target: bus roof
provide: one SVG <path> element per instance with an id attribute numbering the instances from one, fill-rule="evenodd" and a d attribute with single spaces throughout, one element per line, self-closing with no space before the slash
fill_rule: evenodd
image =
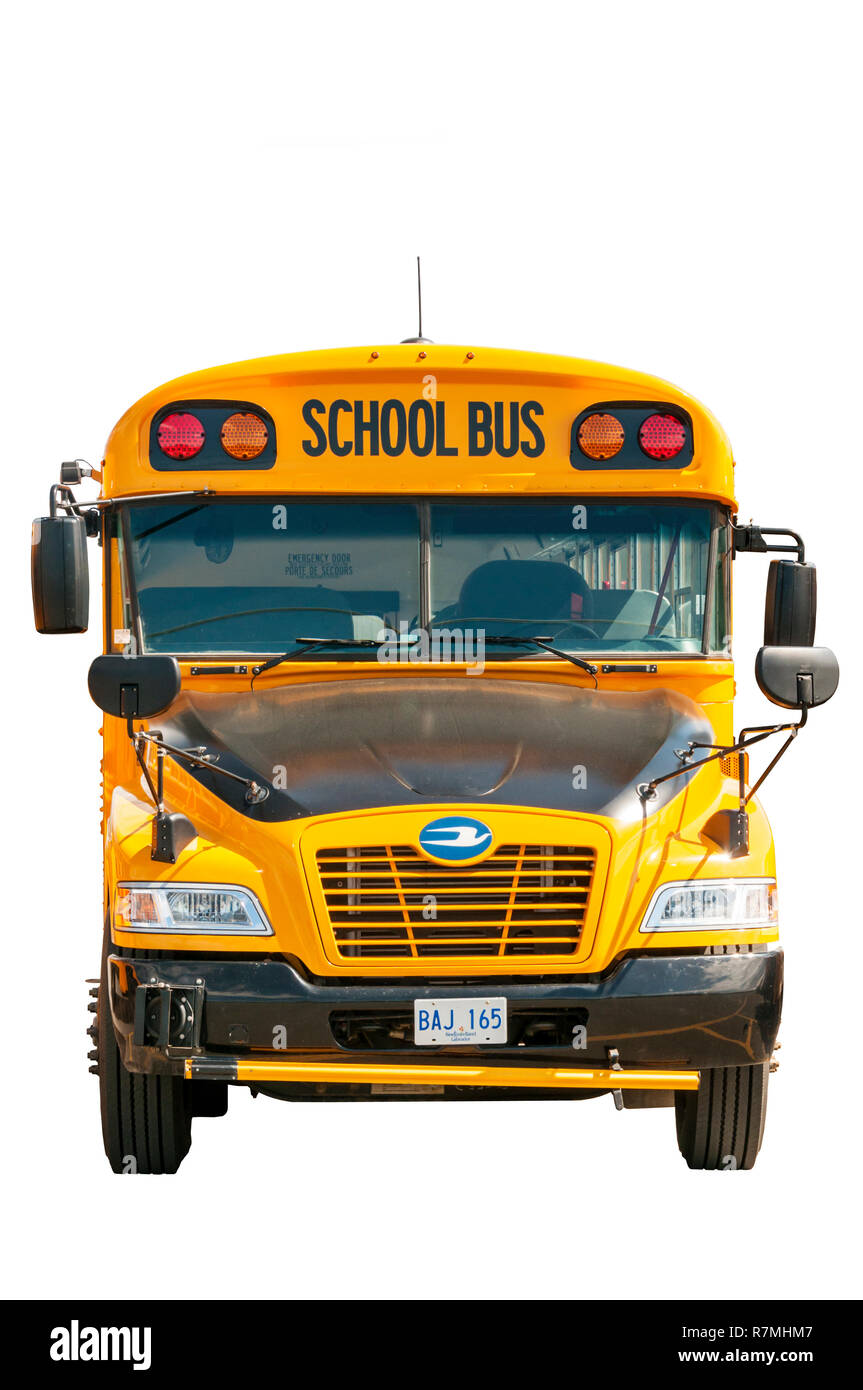
<path id="1" fill-rule="evenodd" d="M 604 495 L 701 497 L 734 506 L 733 465 L 729 441 L 714 416 L 688 394 L 656 377 L 586 360 L 521 351 L 418 342 L 279 355 L 216 367 L 175 379 L 149 393 L 128 410 L 110 434 L 104 461 L 104 497 L 208 489 L 218 494 L 513 495 Z M 687 447 L 676 460 L 656 462 L 637 446 L 641 425 L 650 414 L 671 414 L 687 429 Z M 221 427 L 229 415 L 257 412 L 267 425 L 267 449 L 256 459 L 237 462 L 221 446 Z M 578 446 L 579 424 L 591 413 L 610 414 L 623 422 L 627 443 L 616 457 L 592 462 Z M 196 414 L 207 442 L 194 458 L 168 458 L 159 445 L 159 425 L 169 414 Z"/>

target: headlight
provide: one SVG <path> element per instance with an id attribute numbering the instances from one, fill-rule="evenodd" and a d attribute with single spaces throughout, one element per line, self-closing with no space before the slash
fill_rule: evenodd
<path id="1" fill-rule="evenodd" d="M 272 935 L 272 929 L 254 895 L 250 891 L 231 885 L 204 885 L 178 882 L 172 885 L 157 885 L 142 883 L 120 883 L 116 889 L 114 922 L 116 930 L 132 932 L 188 934 Z"/>
<path id="2" fill-rule="evenodd" d="M 665 885 L 657 891 L 642 923 L 641 932 L 743 929 L 775 927 L 778 923 L 777 889 L 774 879 L 723 879 L 719 880 L 696 880 Z"/>

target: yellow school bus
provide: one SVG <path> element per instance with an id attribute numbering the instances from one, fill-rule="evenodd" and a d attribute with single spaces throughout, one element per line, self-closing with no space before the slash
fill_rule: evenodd
<path id="1" fill-rule="evenodd" d="M 839 680 L 834 656 L 814 644 L 815 574 L 797 533 L 737 523 L 732 449 L 716 419 L 694 399 L 660 379 L 591 361 L 415 340 L 395 345 L 278 356 L 197 372 L 156 389 L 129 409 L 111 433 L 100 468 L 64 463 L 48 515 L 34 522 L 32 558 L 36 628 L 45 633 L 87 629 L 87 540 L 102 546 L 105 638 L 88 683 L 103 718 L 104 937 L 100 976 L 90 991 L 91 1069 L 99 1075 L 104 1146 L 114 1172 L 175 1172 L 190 1146 L 192 1119 L 225 1113 L 232 1085 L 286 1100 L 571 1100 L 611 1096 L 617 1108 L 674 1107 L 679 1148 L 691 1168 L 751 1168 L 760 1146 L 782 995 L 774 847 L 748 750 L 776 733 L 781 754 Z M 731 577 L 737 555 L 770 551 L 765 629 L 755 671 L 781 722 L 734 732 Z M 101 485 L 92 503 L 74 491 L 89 475 Z"/>

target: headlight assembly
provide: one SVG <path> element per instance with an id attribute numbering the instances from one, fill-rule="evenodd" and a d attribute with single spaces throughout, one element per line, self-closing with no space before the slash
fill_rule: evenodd
<path id="1" fill-rule="evenodd" d="M 272 935 L 272 929 L 255 895 L 248 890 L 232 885 L 220 885 L 177 882 L 173 884 L 123 883 L 118 885 L 115 897 L 114 926 L 118 931 L 177 934 Z"/>
<path id="2" fill-rule="evenodd" d="M 664 885 L 656 892 L 640 928 L 641 932 L 723 930 L 739 930 L 757 928 L 775 928 L 778 923 L 777 889 L 774 879 L 693 880 Z"/>

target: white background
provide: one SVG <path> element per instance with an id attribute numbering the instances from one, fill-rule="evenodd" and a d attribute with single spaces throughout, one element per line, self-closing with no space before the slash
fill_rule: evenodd
<path id="1" fill-rule="evenodd" d="M 18 5 L 7 18 L 4 75 L 3 357 L 5 707 L 2 728 L 5 882 L 2 949 L 4 1282 L 9 1296 L 453 1297 L 838 1296 L 860 1295 L 860 767 L 855 695 L 860 677 L 860 403 L 859 38 L 852 4 L 753 3 L 453 4 L 95 3 Z M 177 1178 L 112 1177 L 100 1147 L 97 1086 L 85 1063 L 86 977 L 97 973 L 100 947 L 99 714 L 86 697 L 86 667 L 99 648 L 98 622 L 87 637 L 36 638 L 29 613 L 29 527 L 66 457 L 98 461 L 111 425 L 136 397 L 177 374 L 230 360 L 321 346 L 394 342 L 415 331 L 414 255 L 424 258 L 425 330 L 434 340 L 555 351 L 620 363 L 676 381 L 715 410 L 735 444 L 741 517 L 802 529 L 820 578 L 819 640 L 839 650 L 844 684 L 772 777 L 763 797 L 776 833 L 788 982 L 781 1069 L 773 1079 L 764 1150 L 753 1173 L 690 1173 L 677 1153 L 671 1111 L 615 1113 L 610 1099 L 575 1105 L 289 1106 L 237 1093 L 227 1119 L 197 1121 L 193 1148 Z M 772 718 L 750 674 L 760 635 L 766 560 L 748 555 L 737 562 L 736 637 L 741 722 Z"/>

